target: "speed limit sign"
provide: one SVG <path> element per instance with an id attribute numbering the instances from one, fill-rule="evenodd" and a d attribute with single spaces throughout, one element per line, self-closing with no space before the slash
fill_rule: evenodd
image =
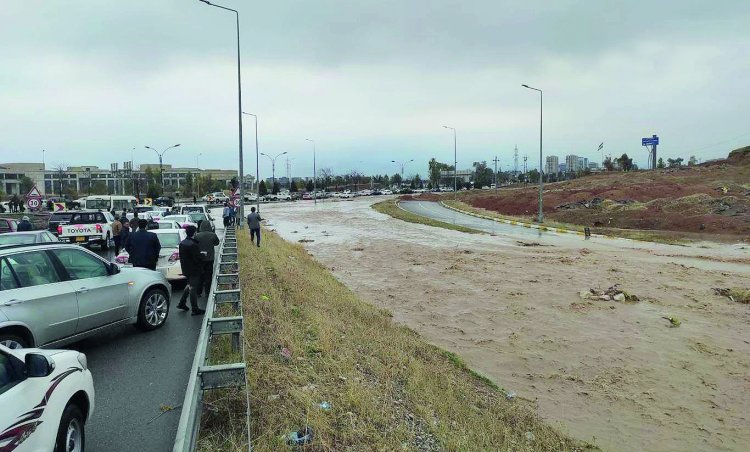
<path id="1" fill-rule="evenodd" d="M 27 206 L 30 210 L 34 210 L 38 209 L 41 205 L 41 200 L 38 198 L 29 198 L 27 201 Z"/>
<path id="2" fill-rule="evenodd" d="M 232 203 L 234 207 L 239 207 L 240 205 L 240 198 L 238 197 L 232 199 Z"/>

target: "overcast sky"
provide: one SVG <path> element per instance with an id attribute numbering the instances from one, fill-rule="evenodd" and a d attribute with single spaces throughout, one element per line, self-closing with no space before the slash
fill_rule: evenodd
<path id="1" fill-rule="evenodd" d="M 498 156 L 503 169 L 512 168 L 514 145 L 531 165 L 538 165 L 539 95 L 520 86 L 523 82 L 544 89 L 544 154 L 563 156 L 572 153 L 600 160 L 596 148 L 603 140 L 606 154 L 627 153 L 643 166 L 647 155 L 639 140 L 655 133 L 661 137 L 660 156 L 708 159 L 725 156 L 730 149 L 750 143 L 748 104 L 750 97 L 750 1 L 565 1 L 442 0 L 264 1 L 221 0 L 220 4 L 240 10 L 242 61 L 243 110 L 259 114 L 260 151 L 274 155 L 288 150 L 294 176 L 312 174 L 311 138 L 316 140 L 318 168 L 329 167 L 335 172 L 395 173 L 398 167 L 390 161 L 415 159 L 405 173 L 427 175 L 426 162 L 432 157 L 451 163 L 453 159 L 453 136 L 444 124 L 457 128 L 459 169 Z M 133 158 L 136 164 L 157 162 L 157 155 L 143 146 L 163 148 L 179 142 L 182 146 L 165 153 L 165 163 L 193 167 L 200 152 L 200 167 L 236 168 L 237 162 L 237 102 L 235 15 L 193 0 L 0 0 L 0 162 L 39 161 L 46 148 L 46 163 L 92 164 L 104 167 Z M 245 117 L 245 173 L 255 173 L 253 117 Z M 261 156 L 261 177 L 270 177 L 270 162 Z M 285 174 L 281 157 L 277 164 L 277 176 Z"/>

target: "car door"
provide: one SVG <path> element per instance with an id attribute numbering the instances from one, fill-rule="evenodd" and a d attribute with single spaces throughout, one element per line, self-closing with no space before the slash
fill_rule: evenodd
<path id="1" fill-rule="evenodd" d="M 52 341 L 64 338 L 75 333 L 78 321 L 78 303 L 72 284 L 61 277 L 47 252 L 42 249 L 10 254 L 0 258 L 0 311 L 12 322 L 18 322 L 30 328 L 35 339 L 35 345 L 40 346 Z"/>
<path id="2" fill-rule="evenodd" d="M 4 407 L 0 411 L 0 450 L 13 450 L 22 442 L 24 447 L 30 446 L 35 440 L 30 434 L 36 427 L 40 419 L 32 417 L 30 422 L 23 422 L 24 418 L 30 418 L 24 414 L 33 410 L 39 402 L 36 397 L 32 397 L 28 392 L 26 387 L 25 366 L 21 360 L 10 352 L 0 346 L 0 406 Z"/>
<path id="3" fill-rule="evenodd" d="M 76 331 L 80 333 L 124 319 L 127 315 L 128 279 L 122 274 L 110 274 L 110 270 L 105 262 L 96 256 L 79 248 L 70 247 L 54 249 L 50 251 L 57 259 L 66 273 L 73 288 L 78 301 L 79 318 Z"/>

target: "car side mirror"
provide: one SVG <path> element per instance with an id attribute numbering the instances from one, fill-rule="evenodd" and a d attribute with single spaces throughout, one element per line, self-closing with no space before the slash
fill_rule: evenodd
<path id="1" fill-rule="evenodd" d="M 108 265 L 109 275 L 113 275 L 121 273 L 120 272 L 120 268 L 117 264 L 113 263 L 109 263 Z"/>
<path id="2" fill-rule="evenodd" d="M 54 361 L 46 355 L 38 353 L 29 353 L 25 355 L 25 365 L 26 375 L 29 377 L 47 377 L 54 371 L 55 367 Z"/>

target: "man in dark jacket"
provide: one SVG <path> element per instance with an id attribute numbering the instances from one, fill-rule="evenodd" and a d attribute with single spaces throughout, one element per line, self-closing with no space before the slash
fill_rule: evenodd
<path id="1" fill-rule="evenodd" d="M 28 216 L 24 216 L 17 226 L 17 230 L 18 232 L 27 231 L 32 231 L 32 225 Z"/>
<path id="2" fill-rule="evenodd" d="M 202 264 L 199 244 L 194 238 L 196 231 L 196 227 L 191 225 L 186 228 L 187 238 L 179 243 L 179 253 L 182 272 L 187 278 L 190 289 L 190 300 L 192 311 L 192 315 L 200 315 L 206 312 L 198 306 L 198 292 L 201 286 Z M 188 308 L 184 303 L 183 299 L 176 307 L 187 312 Z"/>
<path id="3" fill-rule="evenodd" d="M 220 241 L 218 237 L 212 230 L 209 220 L 202 220 L 198 228 L 199 232 L 195 235 L 195 239 L 198 243 L 200 248 L 202 268 L 202 290 L 207 294 L 209 293 L 212 281 L 215 255 L 215 246 L 219 245 Z"/>
<path id="4" fill-rule="evenodd" d="M 263 220 L 257 212 L 255 207 L 251 207 L 251 213 L 247 217 L 247 225 L 250 231 L 251 243 L 254 241 L 254 237 L 257 237 L 257 247 L 260 247 L 260 222 Z"/>
<path id="5" fill-rule="evenodd" d="M 156 270 L 156 266 L 161 246 L 156 234 L 147 230 L 148 221 L 141 218 L 138 222 L 138 230 L 130 234 L 127 241 L 126 251 L 129 253 L 129 262 L 135 267 L 141 267 Z"/>
<path id="6" fill-rule="evenodd" d="M 122 223 L 122 228 L 120 232 L 120 245 L 122 249 L 127 249 L 128 240 L 131 231 L 130 228 L 130 224 L 126 216 L 124 214 L 120 219 L 121 225 Z"/>

